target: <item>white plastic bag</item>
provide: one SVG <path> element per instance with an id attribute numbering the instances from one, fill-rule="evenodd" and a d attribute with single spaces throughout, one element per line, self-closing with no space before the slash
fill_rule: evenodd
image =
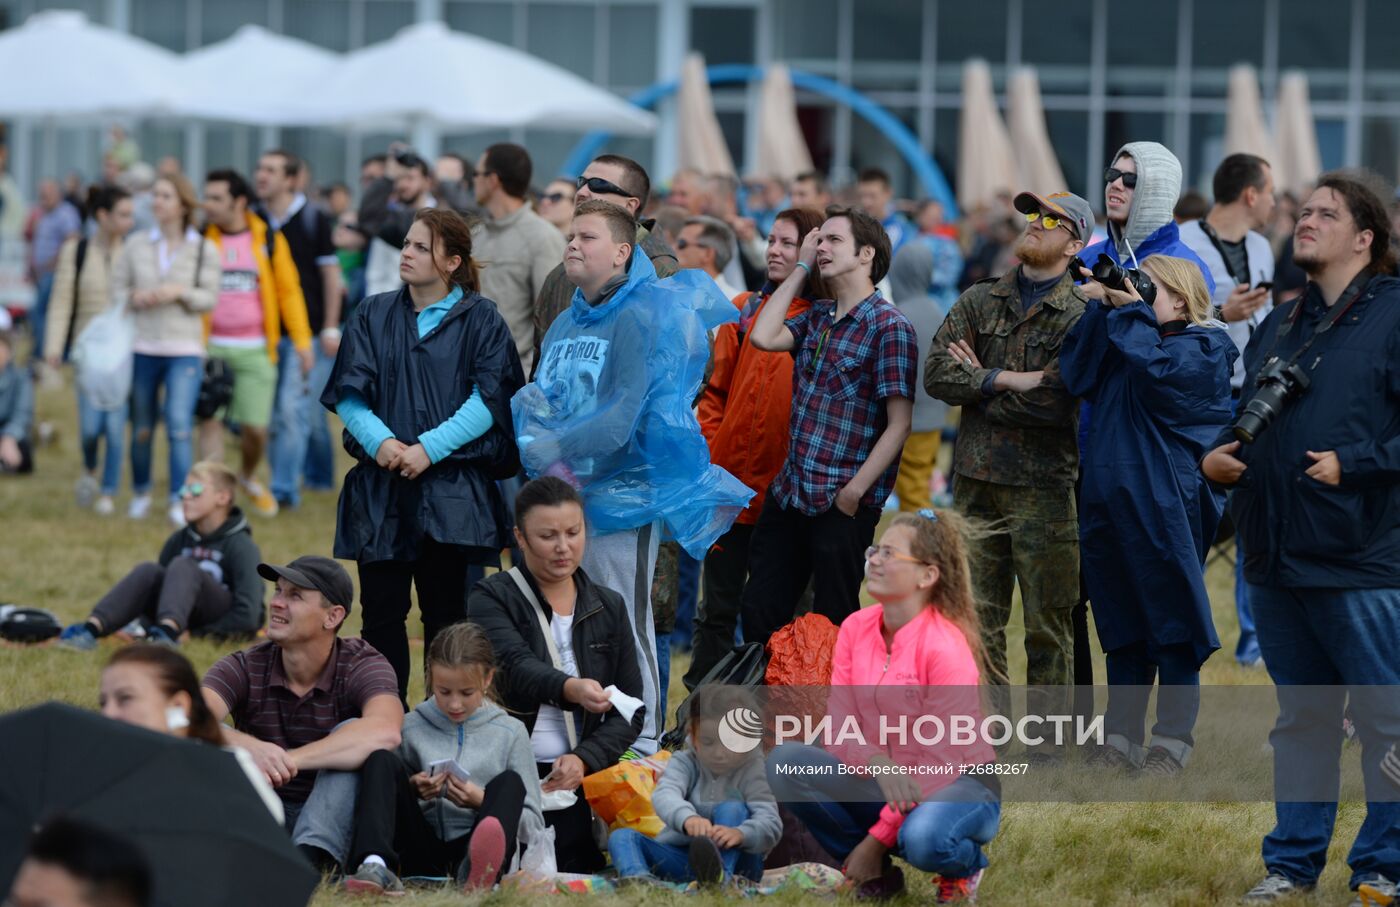
<path id="1" fill-rule="evenodd" d="M 108 411 L 118 410 L 126 404 L 131 392 L 133 364 L 134 325 L 124 307 L 112 307 L 93 318 L 74 341 L 72 356 L 75 366 L 79 390 L 97 410 Z"/>
<path id="2" fill-rule="evenodd" d="M 536 827 L 528 840 L 526 849 L 520 861 L 520 871 L 542 878 L 552 878 L 557 872 L 557 864 L 555 854 L 555 829 L 545 826 Z"/>

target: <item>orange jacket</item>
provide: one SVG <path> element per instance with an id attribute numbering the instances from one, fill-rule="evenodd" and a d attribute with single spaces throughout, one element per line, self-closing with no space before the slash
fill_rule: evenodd
<path id="1" fill-rule="evenodd" d="M 754 347 L 746 335 L 741 341 L 738 324 L 723 324 L 716 334 L 713 357 L 714 370 L 698 406 L 698 419 L 710 449 L 711 461 L 729 471 L 756 493 L 736 523 L 755 524 L 762 509 L 768 487 L 782 466 L 788 452 L 790 414 L 793 398 L 793 356 L 787 352 L 765 352 Z M 793 318 L 810 308 L 810 302 L 799 297 L 790 304 L 785 318 Z M 742 310 L 754 294 L 744 293 L 734 299 Z"/>

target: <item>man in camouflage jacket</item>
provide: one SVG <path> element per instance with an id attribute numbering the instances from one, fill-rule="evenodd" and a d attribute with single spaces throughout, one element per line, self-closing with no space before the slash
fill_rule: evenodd
<path id="1" fill-rule="evenodd" d="M 988 657 L 1006 683 L 1007 658 L 1005 629 L 1011 612 L 1013 584 L 1019 579 L 1026 627 L 1027 683 L 1032 686 L 1071 684 L 1071 612 L 1078 599 L 1078 523 L 1073 491 L 1078 469 L 1076 400 L 1066 391 L 1057 369 L 1061 340 L 1085 310 L 1085 299 L 1069 267 L 1092 234 L 1094 219 L 1089 203 L 1065 192 L 1044 197 L 1022 192 L 1014 201 L 1029 222 L 1014 251 L 1021 263 L 1003 276 L 979 281 L 961 295 L 934 338 L 925 363 L 924 386 L 931 396 L 963 407 L 954 458 L 954 506 L 993 532 L 972 544 L 972 573 Z"/>

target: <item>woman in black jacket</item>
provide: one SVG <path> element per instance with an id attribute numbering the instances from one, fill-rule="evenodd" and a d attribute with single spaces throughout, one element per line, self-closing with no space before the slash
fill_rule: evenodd
<path id="1" fill-rule="evenodd" d="M 639 705 L 628 721 L 613 705 L 605 688 L 612 686 L 629 697 L 640 698 L 642 681 L 622 596 L 612 590 L 593 584 L 579 567 L 585 543 L 585 524 L 581 497 L 571 485 L 556 477 L 544 477 L 527 483 L 516 498 L 516 537 L 525 565 L 487 577 L 473 586 L 468 601 L 468 618 L 484 628 L 496 653 L 499 672 L 496 686 L 505 708 L 526 724 L 545 791 L 572 791 L 579 799 L 566 809 L 549 810 L 546 796 L 546 824 L 555 829 L 558 870 L 566 872 L 595 872 L 606 864 L 592 836 L 592 816 L 580 789 L 583 777 L 616 763 L 641 732 L 645 708 Z"/>
<path id="2" fill-rule="evenodd" d="M 438 632 L 463 618 L 468 563 L 487 563 L 509 544 L 507 507 L 494 480 L 515 475 L 520 468 L 508 401 L 525 381 L 509 328 L 493 303 L 478 293 L 479 282 L 469 225 L 452 210 L 422 209 L 410 227 L 400 257 L 401 289 L 364 300 L 346 327 L 334 368 L 320 401 L 345 421 L 345 448 L 358 462 L 346 476 L 339 503 L 334 556 L 357 561 L 363 612 L 362 636 L 392 663 L 405 702 L 410 664 L 406 625 L 412 587 L 416 585 L 426 648 Z"/>

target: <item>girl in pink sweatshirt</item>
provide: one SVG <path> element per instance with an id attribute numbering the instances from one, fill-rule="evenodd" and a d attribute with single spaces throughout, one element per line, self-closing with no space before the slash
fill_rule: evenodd
<path id="1" fill-rule="evenodd" d="M 938 904 L 973 901 L 987 861 L 981 849 L 999 830 L 1000 787 L 995 774 L 981 772 L 996 759 L 993 749 L 979 738 L 971 744 L 930 743 L 936 732 L 927 724 L 917 736 L 912 726 L 919 716 L 939 716 L 946 726 L 955 714 L 980 718 L 978 687 L 985 662 L 961 519 L 953 512 L 926 510 L 897 517 L 866 555 L 867 589 L 877 603 L 854 613 L 842 623 L 836 645 L 828 706 L 837 738 L 827 749 L 790 743 L 774 748 L 767 760 L 768 779 L 775 796 L 802 820 L 828 852 L 844 861 L 843 871 L 862 896 L 885 897 L 899 893 L 905 882 L 890 858 L 897 855 L 918 869 L 938 874 Z M 859 743 L 839 731 L 849 717 L 861 727 Z M 906 721 L 907 733 L 888 732 Z"/>

